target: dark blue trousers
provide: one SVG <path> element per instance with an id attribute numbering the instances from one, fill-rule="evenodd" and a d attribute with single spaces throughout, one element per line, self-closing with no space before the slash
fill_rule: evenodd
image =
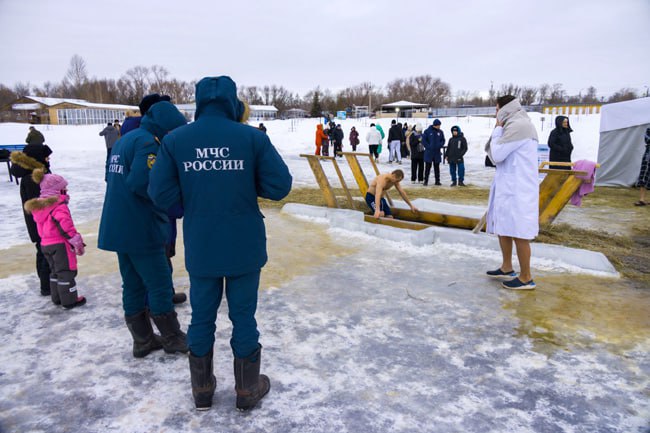
<path id="1" fill-rule="evenodd" d="M 122 277 L 123 285 L 122 299 L 125 315 L 129 316 L 145 311 L 145 298 L 148 298 L 148 306 L 153 316 L 174 311 L 172 300 L 172 278 L 170 269 L 168 265 L 164 247 L 161 247 L 158 251 L 142 254 L 117 253 L 120 272 Z"/>
<path id="2" fill-rule="evenodd" d="M 246 358 L 259 348 L 259 334 L 255 317 L 260 276 L 260 270 L 254 272 L 234 277 L 202 278 L 190 276 L 190 298 L 192 310 L 192 316 L 187 335 L 187 340 L 191 353 L 199 357 L 204 356 L 212 349 L 215 339 L 217 312 L 223 296 L 224 284 L 228 304 L 229 316 L 233 326 L 232 335 L 230 343 L 234 356 L 238 358 Z"/>

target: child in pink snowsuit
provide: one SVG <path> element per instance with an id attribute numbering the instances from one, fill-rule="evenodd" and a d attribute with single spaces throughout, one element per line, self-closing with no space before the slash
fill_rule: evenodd
<path id="1" fill-rule="evenodd" d="M 55 174 L 44 174 L 43 169 L 35 169 L 31 175 L 35 183 L 40 184 L 40 196 L 27 201 L 24 206 L 26 211 L 32 214 L 37 226 L 38 232 L 41 237 L 42 250 L 50 266 L 50 286 L 51 298 L 54 303 L 68 309 L 83 305 L 87 302 L 83 296 L 78 296 L 75 280 L 77 273 L 77 262 L 76 255 L 84 255 L 84 245 L 82 237 L 76 230 L 68 207 L 67 182 L 63 177 Z"/>

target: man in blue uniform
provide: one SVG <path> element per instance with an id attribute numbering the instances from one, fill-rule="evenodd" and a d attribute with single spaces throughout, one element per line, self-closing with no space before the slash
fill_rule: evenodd
<path id="1" fill-rule="evenodd" d="M 425 130 L 422 137 L 422 143 L 425 149 L 424 156 L 425 168 L 424 181 L 423 185 L 427 186 L 429 179 L 432 163 L 434 168 L 435 182 L 437 186 L 441 185 L 440 178 L 440 164 L 442 160 L 441 150 L 445 144 L 445 140 L 444 133 L 441 129 L 441 122 L 439 119 L 435 119 L 432 125 Z"/>
<path id="2" fill-rule="evenodd" d="M 260 374 L 261 348 L 255 317 L 260 272 L 267 260 L 265 226 L 257 201 L 258 197 L 276 200 L 284 198 L 291 189 L 292 178 L 286 165 L 264 132 L 244 124 L 248 116 L 246 104 L 238 100 L 236 85 L 228 76 L 204 78 L 196 84 L 196 109 L 195 122 L 173 131 L 165 137 L 150 179 L 149 194 L 158 207 L 166 209 L 181 200 L 184 210 L 184 239 L 186 268 L 190 277 L 190 295 L 192 317 L 188 332 L 189 360 L 193 396 L 198 410 L 211 408 L 216 382 L 213 372 L 213 349 L 217 312 L 225 289 L 233 329 L 230 343 L 234 357 L 234 371 L 236 383 L 236 407 L 240 410 L 252 409 L 271 389 L 268 377 Z"/>
<path id="3" fill-rule="evenodd" d="M 114 144 L 107 168 L 107 187 L 97 243 L 100 249 L 117 252 L 119 267 L 123 282 L 123 305 L 127 326 L 133 338 L 133 356 L 144 357 L 152 351 L 162 348 L 168 353 L 187 352 L 186 336 L 181 330 L 172 302 L 172 279 L 165 252 L 168 230 L 167 208 L 156 208 L 147 193 L 150 172 L 156 160 L 160 142 L 168 132 L 186 123 L 184 116 L 169 102 L 164 101 L 153 104 L 143 117 L 139 128 L 124 136 Z M 155 324 L 161 332 L 162 338 L 154 334 L 145 305 L 145 292 L 148 297 L 148 306 Z"/>

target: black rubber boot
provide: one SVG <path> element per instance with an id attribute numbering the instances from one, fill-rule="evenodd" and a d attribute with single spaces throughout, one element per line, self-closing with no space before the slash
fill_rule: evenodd
<path id="1" fill-rule="evenodd" d="M 237 394 L 236 403 L 236 408 L 240 411 L 246 411 L 251 409 L 270 391 L 270 380 L 266 375 L 260 374 L 261 358 L 261 346 L 252 354 L 246 358 L 234 358 L 234 372 L 236 384 L 235 389 Z"/>
<path id="2" fill-rule="evenodd" d="M 140 358 L 144 357 L 153 351 L 163 349 L 161 337 L 155 334 L 154 334 L 149 317 L 145 310 L 143 312 L 130 316 L 125 316 L 125 321 L 133 339 L 133 357 Z"/>
<path id="3" fill-rule="evenodd" d="M 195 404 L 197 410 L 202 411 L 210 409 L 212 405 L 213 396 L 216 388 L 216 378 L 213 374 L 213 348 L 205 356 L 199 357 L 194 356 L 190 351 L 189 356 L 189 363 L 191 378 L 192 392 Z"/>
<path id="4" fill-rule="evenodd" d="M 175 310 L 167 313 L 155 316 L 151 316 L 153 320 L 160 332 L 162 337 L 162 345 L 166 353 L 177 353 L 175 352 L 187 353 L 189 349 L 186 342 L 186 334 L 181 331 Z"/>

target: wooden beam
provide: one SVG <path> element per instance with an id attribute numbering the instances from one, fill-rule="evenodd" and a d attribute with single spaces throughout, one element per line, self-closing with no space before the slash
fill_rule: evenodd
<path id="1" fill-rule="evenodd" d="M 560 188 L 550 200 L 544 209 L 540 211 L 539 223 L 542 224 L 552 223 L 559 213 L 566 205 L 572 196 L 582 184 L 583 180 L 579 179 L 574 176 L 569 176 L 569 178 L 564 182 Z"/>
<path id="2" fill-rule="evenodd" d="M 362 197 L 366 197 L 365 196 L 368 190 L 369 185 L 368 181 L 358 160 L 357 157 L 359 154 L 351 152 L 340 152 L 346 159 L 359 188 Z M 371 154 L 364 154 L 369 156 Z"/>
<path id="3" fill-rule="evenodd" d="M 410 210 L 391 208 L 391 211 L 397 219 L 410 221 L 433 225 L 457 228 L 471 230 L 475 228 L 479 222 L 479 218 L 474 218 L 430 212 L 419 211 L 417 215 Z"/>
<path id="4" fill-rule="evenodd" d="M 339 208 L 338 203 L 327 177 L 321 165 L 320 160 L 323 159 L 335 159 L 332 157 L 316 155 L 302 154 L 300 156 L 307 159 L 318 184 L 323 194 L 328 207 L 333 208 Z"/>
<path id="5" fill-rule="evenodd" d="M 429 225 L 421 223 L 408 221 L 392 218 L 376 218 L 372 215 L 365 215 L 364 218 L 365 221 L 370 223 L 390 226 L 394 227 L 407 229 L 414 230 L 421 230 L 425 229 L 429 227 Z"/>
<path id="6" fill-rule="evenodd" d="M 336 171 L 342 186 L 346 194 L 349 205 L 351 209 L 355 208 L 353 199 L 350 192 L 344 179 L 341 171 L 335 158 L 331 160 L 333 161 L 332 162 Z"/>

